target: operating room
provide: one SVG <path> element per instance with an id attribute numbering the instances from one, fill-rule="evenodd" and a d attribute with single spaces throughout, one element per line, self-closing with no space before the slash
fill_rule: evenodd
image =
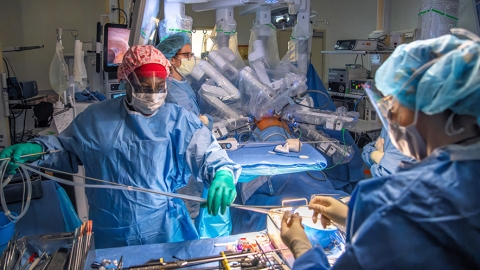
<path id="1" fill-rule="evenodd" d="M 0 110 L 0 201 L 0 266 L 4 269 L 165 269 L 188 268 L 219 269 L 303 269 L 412 268 L 443 269 L 480 267 L 480 257 L 472 251 L 480 244 L 480 212 L 473 210 L 479 185 L 462 188 L 474 180 L 479 165 L 480 113 L 474 104 L 479 97 L 480 44 L 480 2 L 475 0 L 359 0 L 162 0 L 12 1 L 0 0 L 1 95 Z M 410 243 L 414 247 L 424 245 L 415 260 L 405 247 Z M 417 240 L 402 239 L 396 235 L 411 233 Z M 434 264 L 425 258 L 448 256 Z M 447 179 L 441 187 L 433 183 L 435 179 Z"/>

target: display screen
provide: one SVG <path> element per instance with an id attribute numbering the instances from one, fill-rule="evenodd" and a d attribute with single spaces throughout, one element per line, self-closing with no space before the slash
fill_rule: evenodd
<path id="1" fill-rule="evenodd" d="M 371 85 L 371 82 L 369 81 L 356 81 L 352 80 L 350 86 L 352 87 L 349 89 L 354 90 L 361 90 L 370 89 Z"/>
<path id="2" fill-rule="evenodd" d="M 116 72 L 117 68 L 121 63 L 124 55 L 129 48 L 128 44 L 130 31 L 127 27 L 127 25 L 119 24 L 111 24 L 107 23 L 104 27 L 103 62 L 103 68 L 105 72 Z"/>

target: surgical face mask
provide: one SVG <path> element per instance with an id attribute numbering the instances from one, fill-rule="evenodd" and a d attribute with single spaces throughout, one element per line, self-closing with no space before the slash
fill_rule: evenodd
<path id="1" fill-rule="evenodd" d="M 176 67 L 177 72 L 183 76 L 184 77 L 188 76 L 192 71 L 196 65 L 196 58 L 194 57 L 189 58 L 191 59 L 185 58 L 179 58 L 180 61 L 181 59 L 181 63 L 180 67 Z"/>
<path id="2" fill-rule="evenodd" d="M 150 115 L 156 112 L 165 102 L 165 100 L 167 93 L 160 93 L 158 94 L 135 94 L 131 96 L 131 101 L 127 103 L 132 106 L 135 110 L 145 115 Z"/>
<path id="3" fill-rule="evenodd" d="M 396 123 L 392 122 L 391 112 L 389 109 L 388 116 L 389 127 L 388 131 L 390 138 L 394 146 L 402 153 L 406 156 L 410 157 L 419 161 L 423 159 L 427 156 L 427 149 L 426 144 L 416 127 L 417 119 L 418 115 L 418 111 L 415 112 L 415 119 L 413 123 L 405 127 L 403 127 Z"/>
<path id="4" fill-rule="evenodd" d="M 153 73 L 151 77 L 140 78 L 133 72 L 127 77 L 128 87 L 128 92 L 130 100 L 128 103 L 130 105 L 137 111 L 145 115 L 149 115 L 154 113 L 156 111 L 165 103 L 165 99 L 167 94 L 166 89 L 165 79 L 157 77 Z"/>

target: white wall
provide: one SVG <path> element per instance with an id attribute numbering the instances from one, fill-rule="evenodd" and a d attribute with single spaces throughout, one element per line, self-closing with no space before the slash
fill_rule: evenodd
<path id="1" fill-rule="evenodd" d="M 342 39 L 368 38 L 369 34 L 376 29 L 376 14 L 377 0 L 344 0 L 340 1 L 332 0 L 311 0 L 311 4 L 312 10 L 318 11 L 318 15 L 314 20 L 329 20 L 328 27 L 322 21 L 314 29 L 324 29 L 326 38 L 326 46 L 325 50 L 333 50 L 337 40 Z M 418 16 L 421 0 L 392 0 L 392 9 L 391 24 L 392 30 L 404 30 L 417 28 Z M 235 19 L 237 23 L 238 38 L 239 44 L 243 44 L 248 45 L 250 35 L 249 30 L 256 15 L 252 14 L 246 16 L 239 16 L 238 11 L 239 8 L 235 8 Z M 211 11 L 198 13 L 192 11 L 189 4 L 186 9 L 186 13 L 194 19 L 194 25 L 199 27 L 212 26 L 215 22 L 215 12 Z M 326 67 L 325 74 L 321 75 L 322 79 L 327 77 L 329 67 L 344 67 L 344 64 L 355 62 L 355 56 L 347 55 L 325 55 L 326 59 Z M 464 12 L 460 18 L 459 23 L 459 27 L 465 28 L 471 31 L 476 31 L 472 1 L 468 0 L 463 0 L 466 4 Z M 357 63 L 362 62 L 359 56 Z M 363 61 L 367 61 L 366 56 Z"/>
<path id="2" fill-rule="evenodd" d="M 100 20 L 100 15 L 106 12 L 105 0 L 0 0 L 0 42 L 3 47 L 7 47 L 23 45 L 45 45 L 44 49 L 3 54 L 10 59 L 20 81 L 36 80 L 40 90 L 47 90 L 51 89 L 49 81 L 49 66 L 55 50 L 56 33 L 54 28 L 75 29 L 79 31 L 79 39 L 83 41 L 90 41 L 95 37 L 96 27 L 96 22 Z M 339 39 L 360 38 L 366 38 L 376 28 L 376 0 L 312 0 L 312 9 L 318 12 L 319 16 L 313 20 L 329 20 L 329 27 L 321 23 L 316 28 L 326 30 L 326 50 L 333 50 L 335 42 Z M 400 30 L 416 28 L 417 16 L 421 0 L 392 0 L 392 30 Z M 248 44 L 250 34 L 249 30 L 256 15 L 240 16 L 236 7 L 235 16 L 237 27 L 239 44 L 244 45 Z M 199 13 L 192 12 L 191 5 L 187 5 L 186 10 L 187 14 L 193 17 L 195 27 L 215 26 L 215 12 L 211 11 Z M 459 22 L 459 26 L 475 32 L 475 25 L 472 1 L 466 0 L 467 7 Z M 327 70 L 331 67 L 341 67 L 345 64 L 353 62 L 355 57 L 349 56 L 336 56 L 326 55 Z M 74 40 L 69 33 L 64 33 L 64 53 L 73 53 Z"/>
<path id="3" fill-rule="evenodd" d="M 3 47 L 8 47 L 26 45 L 45 45 L 43 49 L 32 50 L 28 51 L 4 53 L 13 66 L 20 81 L 36 80 L 40 90 L 51 90 L 49 79 L 49 67 L 55 51 L 56 39 L 56 28 L 75 29 L 80 33 L 78 37 L 81 41 L 90 42 L 96 35 L 96 22 L 100 20 L 100 14 L 105 13 L 106 6 L 103 0 L 43 0 L 39 1 L 23 0 L 0 0 L 0 41 Z M 73 53 L 74 40 L 69 32 L 65 32 L 63 41 L 64 53 Z"/>

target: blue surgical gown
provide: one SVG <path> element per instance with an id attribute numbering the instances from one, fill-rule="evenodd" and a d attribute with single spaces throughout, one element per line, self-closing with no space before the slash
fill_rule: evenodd
<path id="1" fill-rule="evenodd" d="M 398 172 L 392 175 L 360 182 L 352 195 L 349 207 L 349 215 L 347 219 L 347 245 L 345 253 L 339 258 L 333 267 L 335 269 L 480 269 L 480 263 L 480 187 L 479 183 L 480 167 L 480 142 L 469 146 L 450 145 L 434 150 L 430 156 L 416 164 L 401 163 Z M 315 248 L 308 251 L 296 260 L 293 269 L 325 269 L 329 267 L 322 248 Z"/>
<path id="2" fill-rule="evenodd" d="M 174 192 L 186 185 L 191 174 L 202 179 L 208 188 L 217 169 L 225 169 L 233 171 L 234 179 L 238 179 L 241 168 L 229 159 L 225 151 L 221 149 L 209 130 L 203 126 L 197 116 L 176 105 L 166 103 L 154 114 L 148 117 L 127 109 L 124 96 L 92 105 L 76 117 L 72 123 L 58 137 L 46 136 L 38 138 L 32 141 L 42 144 L 46 150 L 61 149 L 61 152 L 45 156 L 40 162 L 41 165 L 64 171 L 76 172 L 79 165 L 84 165 L 86 176 L 111 181 L 117 183 L 166 192 Z M 197 239 L 198 234 L 182 200 L 148 193 L 107 189 L 86 189 L 89 206 L 89 217 L 93 222 L 96 247 L 99 248 L 190 240 Z"/>
<path id="3" fill-rule="evenodd" d="M 196 94 L 186 79 L 178 80 L 168 76 L 167 81 L 167 93 L 166 102 L 176 104 L 192 112 L 196 115 L 200 115 L 200 107 L 197 98 Z M 213 119 L 209 114 L 205 114 L 209 121 L 209 125 L 206 127 L 211 131 L 213 127 Z"/>
<path id="4" fill-rule="evenodd" d="M 370 157 L 371 153 L 376 150 L 375 145 L 376 140 L 368 144 L 363 147 L 362 157 L 367 166 L 370 167 L 372 178 L 389 175 L 395 172 L 399 165 L 401 161 L 411 162 L 412 164 L 415 160 L 402 154 L 393 144 L 390 139 L 387 129 L 383 128 L 379 138 L 384 138 L 384 148 L 383 146 L 384 155 L 378 164 L 372 161 Z"/>

